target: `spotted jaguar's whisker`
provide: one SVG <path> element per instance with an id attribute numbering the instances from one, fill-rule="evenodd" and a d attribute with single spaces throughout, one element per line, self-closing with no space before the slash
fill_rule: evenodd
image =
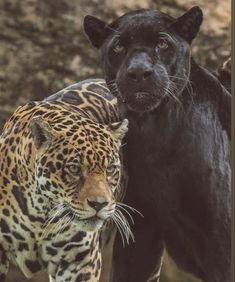
<path id="1" fill-rule="evenodd" d="M 62 223 L 65 216 L 64 214 L 63 216 L 63 214 L 66 210 L 65 208 L 62 214 L 62 217 L 63 218 L 59 218 L 58 222 L 53 225 L 50 231 L 50 232 L 54 234 L 59 234 L 56 232 L 58 232 L 60 225 L 61 227 L 61 221 Z"/>
<path id="2" fill-rule="evenodd" d="M 115 214 L 113 214 L 112 217 L 111 217 L 115 224 L 118 230 L 122 240 L 123 246 L 125 246 L 125 242 L 122 227 L 121 229 L 120 224 L 118 220 L 117 219 Z"/>
<path id="3" fill-rule="evenodd" d="M 122 206 L 118 206 L 116 207 L 117 211 L 119 209 L 121 209 L 126 212 L 129 217 L 131 220 L 132 224 L 134 224 L 134 220 L 130 213 L 123 207 Z"/>
<path id="4" fill-rule="evenodd" d="M 61 204 L 62 203 L 53 203 L 53 209 L 52 207 L 48 213 L 48 215 L 50 215 L 54 213 L 54 211 L 58 209 L 59 206 L 60 208 Z"/>
<path id="5" fill-rule="evenodd" d="M 123 147 L 127 145 L 127 143 L 123 143 L 120 147 Z"/>
<path id="6" fill-rule="evenodd" d="M 59 205 L 55 208 L 57 208 L 57 211 L 55 213 L 51 213 L 50 211 L 49 216 L 48 218 L 43 225 L 43 227 L 45 227 L 49 225 L 50 225 L 50 224 L 54 219 L 55 217 L 56 219 L 56 215 L 57 216 L 62 212 L 61 209 L 58 209 Z M 50 215 L 51 214 L 53 215 Z"/>
<path id="7" fill-rule="evenodd" d="M 128 221 L 120 209 L 116 209 L 114 213 L 111 217 L 116 225 L 119 232 L 121 236 L 123 245 L 125 246 L 125 241 L 129 246 L 129 239 L 131 238 L 134 243 L 134 236 L 129 223 Z"/>
<path id="8" fill-rule="evenodd" d="M 135 208 L 123 203 L 119 202 L 117 202 L 116 205 L 118 206 L 122 206 L 130 209 L 132 212 L 137 213 L 143 218 L 144 218 L 144 216 L 141 212 L 136 209 Z"/>
<path id="9" fill-rule="evenodd" d="M 64 212 L 64 206 L 60 204 L 58 206 L 57 204 L 57 209 L 58 209 L 53 215 L 49 217 L 45 223 L 43 225 L 43 231 L 41 235 L 41 238 L 46 238 L 48 235 L 50 231 L 51 233 L 54 229 L 55 225 L 52 226 L 52 228 L 49 228 L 49 227 L 56 217 L 57 217 Z"/>
<path id="10" fill-rule="evenodd" d="M 119 217 L 125 228 L 127 236 L 128 236 L 128 245 L 129 243 L 129 238 L 130 238 L 134 241 L 132 242 L 136 241 L 134 239 L 133 231 L 132 233 L 129 222 L 127 220 L 123 214 L 120 210 L 117 210 L 116 213 Z"/>
<path id="11" fill-rule="evenodd" d="M 72 222 L 72 218 L 71 213 L 69 210 L 67 214 L 65 214 L 65 215 L 62 222 L 60 229 L 59 228 L 57 237 L 60 236 L 61 236 L 61 235 L 67 226 Z M 67 220 L 65 222 L 65 220 L 67 216 Z"/>

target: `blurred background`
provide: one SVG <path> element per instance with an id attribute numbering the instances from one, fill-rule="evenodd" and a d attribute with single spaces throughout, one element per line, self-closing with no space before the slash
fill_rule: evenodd
<path id="1" fill-rule="evenodd" d="M 231 0 L 111 0 L 23 0 L 0 0 L 0 132 L 4 123 L 17 106 L 31 100 L 39 100 L 69 85 L 85 78 L 102 77 L 97 51 L 93 49 L 83 33 L 82 24 L 85 15 L 91 14 L 109 22 L 128 11 L 140 8 L 156 8 L 177 17 L 194 5 L 200 6 L 204 13 L 204 21 L 199 35 L 193 42 L 192 50 L 194 57 L 198 63 L 212 71 L 229 56 L 231 49 Z M 179 271 L 170 258 L 166 256 L 161 282 L 199 282 L 192 277 Z M 7 282 L 26 281 L 13 267 Z M 40 273 L 35 279 L 27 280 L 33 282 L 44 282 L 48 281 L 45 275 Z M 110 264 L 106 263 L 102 282 L 108 282 L 107 274 Z M 110 257 L 110 249 L 106 251 L 105 257 Z M 106 260 L 110 263 L 110 259 Z"/>

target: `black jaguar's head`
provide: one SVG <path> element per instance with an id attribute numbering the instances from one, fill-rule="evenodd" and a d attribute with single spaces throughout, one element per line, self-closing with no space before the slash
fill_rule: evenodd
<path id="1" fill-rule="evenodd" d="M 190 69 L 190 44 L 196 35 L 202 22 L 202 10 L 198 7 L 194 7 L 182 16 L 176 19 L 168 15 L 156 10 L 140 10 L 128 13 L 119 18 L 112 23 L 108 24 L 92 16 L 86 16 L 84 20 L 84 29 L 93 45 L 100 50 L 101 58 L 106 81 L 112 93 L 120 98 L 125 104 L 129 110 L 142 113 L 156 109 L 161 102 L 165 98 L 178 100 L 180 94 L 186 85 L 188 81 Z"/>

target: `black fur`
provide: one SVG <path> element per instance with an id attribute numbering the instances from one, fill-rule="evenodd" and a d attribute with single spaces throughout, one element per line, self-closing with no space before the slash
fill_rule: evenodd
<path id="1" fill-rule="evenodd" d="M 190 55 L 190 43 L 196 35 L 202 21 L 202 13 L 199 7 L 194 7 L 177 20 L 159 11 L 141 10 L 127 13 L 109 25 L 102 24 L 103 30 L 99 20 L 90 16 L 85 18 L 84 28 L 93 45 L 99 48 L 107 84 L 114 95 L 118 96 L 120 109 L 129 120 L 129 130 L 127 138 L 127 149 L 129 182 L 125 202 L 141 211 L 144 215 L 144 219 L 136 217 L 133 229 L 136 243 L 124 248 L 118 235 L 116 239 L 114 249 L 114 265 L 112 282 L 145 282 L 160 260 L 164 245 L 179 266 L 207 282 L 230 282 L 230 261 L 231 189 L 230 148 L 230 110 L 231 96 L 215 77 L 194 62 Z"/>

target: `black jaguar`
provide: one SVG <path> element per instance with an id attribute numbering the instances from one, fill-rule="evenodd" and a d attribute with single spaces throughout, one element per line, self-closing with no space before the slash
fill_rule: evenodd
<path id="1" fill-rule="evenodd" d="M 145 218 L 136 217 L 134 227 L 135 243 L 123 249 L 121 239 L 117 236 L 114 247 L 114 264 L 112 282 L 145 282 L 160 262 L 164 246 L 179 266 L 207 282 L 231 282 L 230 272 L 231 232 L 231 179 L 230 156 L 230 130 L 231 96 L 221 84 L 217 78 L 196 63 L 190 55 L 190 44 L 197 34 L 202 21 L 202 10 L 198 7 L 194 7 L 178 18 L 174 18 L 157 10 L 140 10 L 127 13 L 110 24 L 104 22 L 92 16 L 87 16 L 84 21 L 84 29 L 93 45 L 99 49 L 106 81 L 112 93 L 118 97 L 120 112 L 129 119 L 129 132 L 127 138 L 127 150 L 129 182 L 125 202 L 141 211 Z"/>

